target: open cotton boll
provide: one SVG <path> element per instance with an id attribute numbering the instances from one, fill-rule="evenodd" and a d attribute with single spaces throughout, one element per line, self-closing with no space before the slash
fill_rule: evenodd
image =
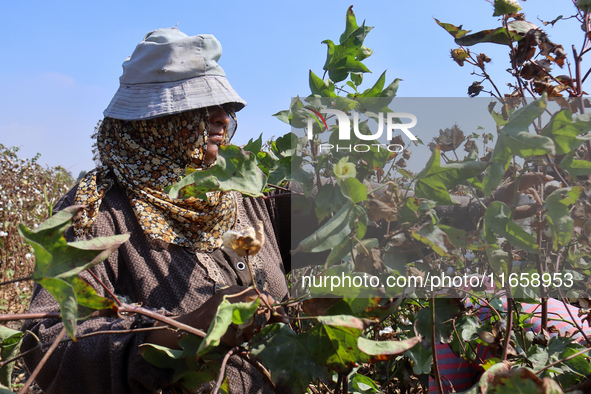
<path id="1" fill-rule="evenodd" d="M 235 257 L 239 257 L 252 256 L 258 253 L 263 245 L 265 240 L 262 221 L 258 221 L 256 231 L 252 226 L 239 231 L 235 230 L 230 230 L 223 234 L 222 239 L 223 243 L 222 248 L 225 252 Z"/>
<path id="2" fill-rule="evenodd" d="M 378 332 L 379 336 L 382 336 L 386 334 L 390 334 L 394 331 L 393 330 L 391 326 L 388 326 Z"/>

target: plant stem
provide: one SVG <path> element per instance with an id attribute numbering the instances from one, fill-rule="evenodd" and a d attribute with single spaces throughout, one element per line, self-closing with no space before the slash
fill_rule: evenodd
<path id="1" fill-rule="evenodd" d="M 123 304 L 118 310 L 119 313 L 124 312 L 133 313 L 137 313 L 149 317 L 153 319 L 177 328 L 186 331 L 187 333 L 195 335 L 204 338 L 207 334 L 203 331 L 195 328 L 168 317 L 162 315 L 158 313 L 144 308 L 131 305 L 127 304 Z"/>
<path id="2" fill-rule="evenodd" d="M 122 306 L 122 304 L 120 300 L 118 298 L 94 273 L 91 269 L 86 270 L 93 276 L 93 277 L 105 290 L 113 299 L 118 305 L 118 306 Z"/>
<path id="3" fill-rule="evenodd" d="M 249 256 L 248 253 L 245 257 L 245 258 L 253 284 L 253 287 L 259 297 L 267 307 L 273 316 L 277 316 L 278 314 L 271 306 L 266 299 L 262 294 L 257 287 L 254 276 L 254 273 L 251 265 L 249 260 Z"/>
<path id="4" fill-rule="evenodd" d="M 507 316 L 506 335 L 504 344 L 503 355 L 503 361 L 507 360 L 509 346 L 510 344 L 510 337 L 512 329 L 513 321 L 513 306 L 511 302 L 507 302 Z M 510 292 L 509 295 L 511 295 Z"/>
<path id="5" fill-rule="evenodd" d="M 27 281 L 32 279 L 32 276 L 28 276 L 26 277 L 18 278 L 3 282 L 0 283 L 0 286 L 2 286 L 13 283 L 23 281 Z"/>
<path id="6" fill-rule="evenodd" d="M 114 330 L 100 331 L 92 332 L 75 337 L 78 340 L 97 335 L 103 335 L 122 334 L 140 332 L 160 330 L 169 328 L 165 326 L 159 326 L 157 327 L 148 327 L 132 329 L 124 330 Z M 0 368 L 5 367 L 3 366 L 19 359 L 28 354 L 39 349 L 45 348 L 51 345 L 38 343 L 35 347 L 23 352 L 16 356 L 7 360 L 0 362 Z M 68 337 L 61 340 L 60 343 L 65 343 L 73 341 Z"/>
<path id="7" fill-rule="evenodd" d="M 310 383 L 308 386 L 308 389 L 314 394 L 318 394 L 318 393 L 313 387 Z"/>
<path id="8" fill-rule="evenodd" d="M 337 388 L 334 393 L 336 394 L 340 394 L 341 392 L 342 375 L 340 374 L 338 374 L 337 383 L 336 382 Z M 347 393 L 342 393 L 345 394 Z"/>
<path id="9" fill-rule="evenodd" d="M 437 382 L 438 388 L 440 394 L 444 394 L 440 373 L 438 363 L 436 347 L 436 338 L 435 331 L 436 333 L 435 306 L 435 295 L 436 294 L 432 293 L 431 302 L 430 309 L 431 307 L 431 318 L 432 324 L 431 341 L 433 357 L 433 365 L 435 376 Z"/>
<path id="10" fill-rule="evenodd" d="M 60 343 L 61 339 L 65 336 L 66 333 L 65 326 L 60 332 L 51 346 L 45 354 L 39 363 L 31 374 L 29 378 L 20 390 L 18 394 L 25 394 L 36 377 L 51 355 Z"/>
<path id="11" fill-rule="evenodd" d="M 573 324 L 574 324 L 581 333 L 585 339 L 587 343 L 591 346 L 591 341 L 587 336 L 584 331 L 579 325 L 573 316 L 570 310 L 567 305 L 566 301 L 561 290 L 562 289 L 558 289 L 561 300 L 566 308 L 569 315 Z"/>
<path id="12" fill-rule="evenodd" d="M 254 368 L 256 368 L 267 381 L 271 387 L 275 390 L 275 384 L 273 381 L 269 372 L 262 364 L 257 361 L 250 358 L 248 353 L 247 352 L 243 354 L 241 353 L 240 355 L 243 359 L 250 363 Z"/>
<path id="13" fill-rule="evenodd" d="M 233 348 L 224 356 L 220 369 L 220 370 L 216 384 L 212 394 L 217 394 L 222 384 L 225 373 L 226 365 L 228 360 L 233 353 L 239 349 L 239 347 L 237 346 Z"/>
<path id="14" fill-rule="evenodd" d="M 61 317 L 61 314 L 58 312 L 51 312 L 47 313 L 35 313 L 13 314 L 0 314 L 0 322 L 20 320 L 39 319 L 47 318 L 52 319 L 57 319 Z"/>
<path id="15" fill-rule="evenodd" d="M 591 351 L 591 348 L 587 348 L 583 350 L 582 350 L 563 359 L 552 363 L 546 366 L 536 373 L 539 374 L 556 365 L 561 363 L 572 359 L 578 356 L 587 352 Z"/>

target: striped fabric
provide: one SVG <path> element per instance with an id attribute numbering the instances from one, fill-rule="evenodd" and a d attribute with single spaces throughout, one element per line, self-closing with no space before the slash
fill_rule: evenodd
<path id="1" fill-rule="evenodd" d="M 437 356 L 442 383 L 445 393 L 460 392 L 468 389 L 477 383 L 480 375 L 480 370 L 478 366 L 462 359 L 454 354 L 450 347 L 446 344 L 438 343 L 436 347 Z M 574 306 L 568 305 L 568 309 L 560 300 L 554 299 L 548 299 L 548 327 L 554 326 L 559 331 L 561 336 L 568 333 L 573 337 L 583 341 L 583 336 L 572 322 L 569 312 L 580 327 L 584 329 L 586 335 L 591 336 L 591 329 L 587 323 L 583 322 L 582 318 L 578 316 L 578 308 Z M 541 305 L 537 304 L 528 304 L 522 303 L 523 313 L 530 313 L 535 315 L 527 322 L 534 325 L 529 329 L 535 332 L 539 332 L 541 328 Z M 429 380 L 429 393 L 438 393 L 438 385 L 432 375 Z M 482 307 L 481 312 L 480 319 L 487 319 L 490 315 L 488 308 Z M 479 345 L 478 352 L 479 356 L 484 359 L 487 353 L 485 347 Z M 507 305 L 505 300 L 504 307 L 506 311 Z M 551 334 L 552 337 L 558 334 Z"/>

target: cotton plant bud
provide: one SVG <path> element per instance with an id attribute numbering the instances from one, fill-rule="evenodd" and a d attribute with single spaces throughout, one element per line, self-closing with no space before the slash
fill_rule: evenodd
<path id="1" fill-rule="evenodd" d="M 232 230 L 227 231 L 222 237 L 223 244 L 222 249 L 229 254 L 240 257 L 252 256 L 258 253 L 263 245 L 265 240 L 264 236 L 263 225 L 262 221 L 258 221 L 256 228 L 248 227 L 240 231 Z"/>

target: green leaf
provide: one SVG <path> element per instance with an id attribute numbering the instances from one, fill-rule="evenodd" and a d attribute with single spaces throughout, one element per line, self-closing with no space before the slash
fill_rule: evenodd
<path id="1" fill-rule="evenodd" d="M 149 343 L 145 343 L 140 346 L 141 352 L 144 359 L 153 365 L 160 368 L 169 368 L 177 372 L 185 369 L 186 363 L 181 357 L 183 354 L 183 350 L 174 349 L 170 349 L 164 346 Z"/>
<path id="2" fill-rule="evenodd" d="M 296 250 L 291 253 L 293 254 L 300 252 L 319 252 L 330 249 L 338 245 L 350 234 L 351 230 L 349 223 L 350 216 L 353 211 L 353 204 L 349 201 L 330 219 L 314 233 L 305 239 L 301 241 Z"/>
<path id="3" fill-rule="evenodd" d="M 574 204 L 579 197 L 582 191 L 582 187 L 572 187 L 559 189 L 555 191 L 547 197 L 544 204 L 546 209 L 547 217 L 551 230 L 554 250 L 558 250 L 559 247 L 568 244 L 571 240 L 574 229 L 574 223 L 569 211 L 570 205 Z"/>
<path id="4" fill-rule="evenodd" d="M 283 110 L 271 115 L 276 117 L 280 120 L 288 124 L 290 123 L 289 121 L 291 113 L 291 111 L 289 110 Z"/>
<path id="5" fill-rule="evenodd" d="M 413 372 L 418 375 L 427 374 L 431 372 L 433 357 L 433 353 L 431 349 L 426 349 L 420 342 L 412 348 L 405 352 L 406 356 L 410 357 L 413 362 Z"/>
<path id="6" fill-rule="evenodd" d="M 360 350 L 367 354 L 374 356 L 380 356 L 393 357 L 404 353 L 412 348 L 421 342 L 421 337 L 417 336 L 406 340 L 386 341 L 373 341 L 359 336 L 357 343 Z"/>
<path id="7" fill-rule="evenodd" d="M 0 384 L 0 394 L 14 394 L 14 392 L 6 387 Z"/>
<path id="8" fill-rule="evenodd" d="M 282 323 L 276 323 L 266 327 L 253 337 L 249 344 L 250 348 L 249 353 L 260 360 L 270 371 L 272 380 L 275 384 L 278 392 L 287 392 L 302 393 L 306 392 L 309 383 L 315 379 L 319 378 L 327 382 L 331 379 L 326 367 L 318 364 L 312 354 L 316 349 L 308 346 L 308 335 L 298 335 L 288 326 Z"/>
<path id="9" fill-rule="evenodd" d="M 280 111 L 273 115 L 282 121 L 295 127 L 306 127 L 306 123 L 300 126 L 297 126 L 292 123 L 292 119 L 294 115 L 294 113 L 301 109 L 304 105 L 298 95 L 291 100 L 290 109 L 286 110 Z"/>
<path id="10" fill-rule="evenodd" d="M 437 173 L 440 167 L 440 150 L 438 146 L 434 151 L 426 166 L 417 177 L 418 178 L 415 184 L 415 196 L 419 198 L 426 198 L 437 202 L 444 205 L 453 204 L 458 204 L 457 200 L 451 196 L 440 178 L 436 176 L 432 177 L 427 176 L 432 172 Z"/>
<path id="11" fill-rule="evenodd" d="M 35 280 L 41 285 L 56 299 L 60 307 L 60 311 L 65 329 L 69 336 L 73 339 L 76 337 L 77 306 L 76 294 L 73 286 L 64 280 L 55 278 L 48 277 Z"/>
<path id="12" fill-rule="evenodd" d="M 111 309 L 116 310 L 117 306 L 114 301 L 100 296 L 97 294 L 96 290 L 83 280 L 76 276 L 68 279 L 68 282 L 73 286 L 77 302 L 80 306 L 96 310 Z"/>
<path id="13" fill-rule="evenodd" d="M 362 238 L 365 236 L 367 229 L 367 224 L 368 220 L 367 216 L 366 211 L 363 207 L 359 205 L 355 205 L 350 215 L 350 220 L 349 225 L 351 229 L 356 229 L 358 238 Z"/>
<path id="14" fill-rule="evenodd" d="M 529 253 L 539 254 L 540 252 L 535 238 L 510 219 L 511 211 L 508 205 L 499 201 L 494 201 L 487 209 L 484 220 L 484 233 L 486 238 L 490 242 L 496 243 L 495 233 L 507 239 L 510 244 Z"/>
<path id="15" fill-rule="evenodd" d="M 345 238 L 342 242 L 333 248 L 330 253 L 325 262 L 325 269 L 330 267 L 341 262 L 341 260 L 351 252 L 351 241 L 349 238 Z"/>
<path id="16" fill-rule="evenodd" d="M 349 37 L 358 27 L 356 20 L 355 14 L 353 11 L 353 6 L 351 6 L 347 9 L 346 16 L 346 26 L 345 30 L 342 35 L 341 35 L 339 40 L 340 44 L 343 44 Z"/>
<path id="17" fill-rule="evenodd" d="M 362 331 L 367 328 L 371 325 L 375 323 L 375 321 L 371 320 L 354 317 L 349 315 L 342 314 L 340 315 L 320 316 L 316 316 L 316 319 L 321 323 L 325 325 L 334 326 L 347 327 L 357 329 Z"/>
<path id="18" fill-rule="evenodd" d="M 541 369 L 547 364 L 549 357 L 547 349 L 536 344 L 531 347 L 527 350 L 527 360 L 533 364 L 534 372 L 538 372 Z"/>
<path id="19" fill-rule="evenodd" d="M 261 149 L 262 145 L 262 132 L 257 140 L 253 140 L 252 137 L 244 147 L 244 151 L 250 152 L 255 154 L 255 155 L 259 153 Z"/>
<path id="20" fill-rule="evenodd" d="M 278 138 L 275 142 L 274 147 L 281 156 L 291 156 L 295 154 L 299 149 L 300 151 L 302 147 L 299 146 L 299 140 L 296 134 L 290 132 Z"/>
<path id="21" fill-rule="evenodd" d="M 453 244 L 449 240 L 447 234 L 431 222 L 426 222 L 417 229 L 413 228 L 411 231 L 413 237 L 433 249 L 433 251 L 440 255 L 448 258 L 455 248 Z"/>
<path id="22" fill-rule="evenodd" d="M 398 78 L 397 78 L 392 82 L 383 90 L 382 91 L 380 95 L 381 98 L 392 98 L 396 96 L 397 90 L 402 79 Z M 387 99 L 385 105 L 389 104 L 392 101 Z"/>
<path id="23" fill-rule="evenodd" d="M 437 24 L 443 28 L 455 38 L 463 37 L 464 36 L 471 31 L 468 30 L 463 30 L 461 25 L 458 27 L 452 24 L 440 22 L 438 19 L 434 18 Z"/>
<path id="24" fill-rule="evenodd" d="M 358 373 L 351 373 L 348 378 L 348 384 L 349 390 L 362 394 L 380 393 L 381 392 L 376 382 L 372 379 L 366 376 L 362 375 Z"/>
<path id="25" fill-rule="evenodd" d="M 466 343 L 474 339 L 476 334 L 481 327 L 482 322 L 477 317 L 471 316 L 462 316 L 456 320 L 455 324 L 458 335 L 454 335 L 453 339 L 450 346 L 455 353 L 459 355 L 462 355 L 469 360 L 473 360 L 476 359 L 476 347 Z M 463 353 L 465 348 L 465 354 Z"/>
<path id="26" fill-rule="evenodd" d="M 591 365 L 588 356 L 582 354 L 578 356 L 564 362 L 567 365 L 572 369 L 578 373 L 586 376 L 591 374 Z M 571 356 L 575 354 L 582 349 L 575 349 L 571 347 L 567 347 L 564 351 L 560 356 L 560 359 L 564 359 Z"/>
<path id="27" fill-rule="evenodd" d="M 103 261 L 122 244 L 128 240 L 129 235 L 117 235 L 109 237 L 98 237 L 91 240 L 67 243 L 63 235 L 66 228 L 70 226 L 71 220 L 82 208 L 78 206 L 72 206 L 63 210 L 44 222 L 36 229 L 30 230 L 24 225 L 19 225 L 19 232 L 34 249 L 36 256 L 36 266 L 32 276 L 36 280 L 46 277 L 68 278 L 76 275 L 82 271 L 91 267 Z"/>
<path id="28" fill-rule="evenodd" d="M 337 96 L 335 99 L 333 108 L 339 110 L 343 111 L 348 112 L 352 110 L 356 110 L 359 105 L 359 101 L 345 97 Z"/>
<path id="29" fill-rule="evenodd" d="M 471 46 L 480 43 L 486 42 L 504 45 L 509 45 L 513 41 L 518 41 L 522 39 L 529 30 L 538 28 L 533 24 L 526 21 L 512 21 L 508 23 L 508 26 L 511 39 L 510 40 L 506 28 L 502 27 L 494 29 L 483 30 L 479 32 L 455 38 L 456 44 L 464 46 Z"/>
<path id="30" fill-rule="evenodd" d="M 11 329 L 4 326 L 0 326 L 0 356 L 3 361 L 11 359 L 19 354 L 20 348 L 22 342 L 23 332 Z M 12 362 L 5 365 L 0 368 L 0 384 L 10 388 L 12 387 L 11 382 L 11 377 L 15 362 Z"/>
<path id="31" fill-rule="evenodd" d="M 204 377 L 204 372 L 210 371 L 209 378 L 207 382 L 218 378 L 216 372 L 214 377 L 211 374 L 211 368 L 217 368 L 218 373 L 221 362 L 208 362 L 204 364 L 196 357 L 197 350 L 203 339 L 194 335 L 188 335 L 179 340 L 179 345 L 183 350 L 173 349 L 158 345 L 149 343 L 140 344 L 139 348 L 144 359 L 153 365 L 160 368 L 171 368 L 174 372 L 172 379 L 172 384 L 183 378 L 183 383 L 188 389 L 193 384 L 198 385 L 197 380 Z M 184 381 L 185 377 L 188 381 Z"/>
<path id="32" fill-rule="evenodd" d="M 569 174 L 571 177 L 576 179 L 577 177 L 587 175 L 591 175 L 591 162 L 585 160 L 581 160 L 575 159 L 575 153 L 576 152 L 572 151 L 565 156 L 560 163 L 559 167 L 569 172 Z"/>
<path id="33" fill-rule="evenodd" d="M 98 237 L 91 240 L 67 243 L 64 236 L 64 231 L 70 224 L 72 219 L 82 208 L 78 206 L 71 206 L 61 211 L 43 223 L 36 230 L 30 230 L 23 225 L 19 225 L 19 232 L 33 248 L 36 258 L 36 266 L 32 276 L 34 280 L 43 286 L 58 302 L 67 333 L 75 340 L 77 319 L 86 314 L 85 308 L 98 309 L 116 309 L 116 304 L 112 301 L 97 295 L 96 291 L 78 277 L 78 273 L 93 266 L 106 259 L 112 252 L 129 239 L 127 234 L 108 237 Z"/>
<path id="34" fill-rule="evenodd" d="M 530 371 L 522 368 L 514 370 L 510 370 L 505 374 L 497 376 L 490 384 L 490 386 L 494 391 L 495 393 L 502 394 L 513 394 L 517 393 L 526 394 L 537 394 L 544 391 L 540 391 L 542 383 L 541 380 Z"/>
<path id="35" fill-rule="evenodd" d="M 207 198 L 205 193 L 212 191 L 229 191 L 233 190 L 238 191 L 247 196 L 256 197 L 262 196 L 262 191 L 267 184 L 267 178 L 257 165 L 256 155 L 245 151 L 238 147 L 233 145 L 220 146 L 218 152 L 217 162 L 212 168 L 201 171 L 195 171 L 185 177 L 167 191 L 171 198 L 187 198 L 192 197 L 203 198 Z"/>
<path id="36" fill-rule="evenodd" d="M 347 27 L 340 39 L 340 45 L 335 45 L 332 40 L 325 40 L 321 42 L 327 45 L 327 57 L 323 69 L 328 71 L 332 81 L 337 82 L 346 79 L 349 73 L 370 72 L 367 68 L 361 61 L 368 57 L 372 54 L 372 50 L 362 45 L 366 36 L 373 28 L 364 25 L 353 28 L 353 26 L 357 26 L 355 21 L 353 24 L 349 14 L 347 15 Z M 328 98 L 333 96 L 324 96 Z"/>
<path id="37" fill-rule="evenodd" d="M 579 147 L 582 143 L 591 138 L 591 135 L 581 137 L 580 135 L 591 131 L 591 119 L 588 114 L 584 115 L 573 122 L 572 117 L 572 112 L 568 109 L 563 109 L 553 115 L 548 124 L 541 130 L 540 134 L 551 138 L 554 142 L 557 155 L 566 154 Z"/>
<path id="38" fill-rule="evenodd" d="M 344 373 L 349 372 L 359 363 L 368 361 L 369 357 L 364 355 L 359 349 L 357 345 L 357 339 L 361 334 L 362 330 L 350 327 L 334 326 L 323 324 L 318 324 L 312 330 L 307 333 L 308 341 L 308 347 L 318 364 L 324 365 L 330 369 L 335 371 Z"/>
<path id="39" fill-rule="evenodd" d="M 239 303 L 232 303 L 227 300 L 228 296 L 224 296 L 223 300 L 219 305 L 215 316 L 211 323 L 206 336 L 201 343 L 197 351 L 197 355 L 201 356 L 205 354 L 215 347 L 220 345 L 221 339 L 226 332 L 231 323 L 242 324 L 251 319 L 258 307 L 259 302 L 259 298 L 251 302 Z"/>
<path id="40" fill-rule="evenodd" d="M 309 73 L 309 83 L 311 91 L 313 95 L 317 95 L 323 97 L 334 97 L 337 95 L 334 91 L 335 87 L 333 82 L 329 80 L 325 82 L 320 78 L 316 74 L 310 70 Z"/>
<path id="41" fill-rule="evenodd" d="M 448 190 L 454 187 L 458 184 L 466 180 L 474 177 L 480 174 L 487 167 L 488 163 L 479 161 L 472 161 L 440 165 L 440 147 L 437 147 L 433 152 L 425 168 L 417 175 L 417 179 L 415 185 L 415 193 L 416 197 L 430 199 L 442 204 L 456 204 L 457 200 L 450 195 Z"/>
<path id="42" fill-rule="evenodd" d="M 472 250 L 483 250 L 489 247 L 488 245 L 482 242 L 478 237 L 467 232 L 463 230 L 441 224 L 437 224 L 439 228 L 446 233 L 450 242 L 456 247 L 460 247 Z"/>
<path id="43" fill-rule="evenodd" d="M 357 96 L 359 97 L 365 98 L 370 97 L 380 97 L 384 87 L 386 75 L 386 71 L 384 71 L 373 86 L 365 91 L 361 94 Z"/>
<path id="44" fill-rule="evenodd" d="M 501 373 L 509 371 L 510 365 L 504 362 L 499 362 L 488 367 L 485 371 L 481 376 L 478 383 L 477 388 L 481 388 L 477 393 L 487 393 L 491 383 L 494 379 L 494 378 L 497 373 Z"/>
<path id="45" fill-rule="evenodd" d="M 398 216 L 399 222 L 403 223 L 407 223 L 414 224 L 422 217 L 422 212 L 420 212 L 420 200 L 415 197 L 408 197 L 403 200 L 403 205 L 400 210 Z"/>
<path id="46" fill-rule="evenodd" d="M 510 1 L 506 0 L 494 0 L 494 12 L 493 16 L 500 16 L 515 13 L 522 9 L 517 2 Z"/>
<path id="47" fill-rule="evenodd" d="M 202 364 L 197 371 L 192 371 L 184 375 L 181 380 L 182 386 L 191 392 L 198 392 L 204 383 L 207 383 L 213 381 L 217 381 L 221 367 L 221 360 L 217 361 L 210 361 Z M 227 373 L 220 387 L 219 393 L 224 394 L 229 394 L 229 383 Z"/>
<path id="48" fill-rule="evenodd" d="M 512 114 L 509 121 L 504 127 L 499 130 L 499 135 L 491 160 L 492 164 L 485 176 L 483 182 L 484 191 L 486 196 L 490 196 L 492 192 L 500 183 L 510 163 L 511 158 L 515 155 L 526 159 L 547 154 L 551 155 L 555 155 L 555 149 L 553 141 L 550 138 L 528 132 L 529 127 L 535 119 L 543 113 L 546 107 L 547 101 L 545 94 L 543 97 L 516 111 Z"/>
<path id="49" fill-rule="evenodd" d="M 267 183 L 274 185 L 281 185 L 284 181 L 295 180 L 302 183 L 311 182 L 305 178 L 306 173 L 301 170 L 301 166 L 303 159 L 301 156 L 294 156 L 303 148 L 297 136 L 291 132 L 271 142 L 269 152 L 259 151 L 256 156 L 258 163 L 258 167 L 268 176 Z M 312 186 L 304 185 L 305 189 Z"/>
<path id="50" fill-rule="evenodd" d="M 343 204 L 346 201 L 343 197 L 343 193 L 341 192 L 341 188 L 329 183 L 323 185 L 319 189 L 317 196 L 314 202 L 315 204 L 315 210 L 318 221 L 323 221 L 327 217 L 332 214 L 333 211 L 337 211 Z"/>
<path id="51" fill-rule="evenodd" d="M 419 336 L 423 337 L 423 344 L 427 347 L 432 346 L 431 339 L 434 326 L 435 330 L 436 341 L 443 343 L 450 343 L 453 339 L 453 326 L 449 320 L 455 316 L 459 315 L 462 307 L 458 299 L 448 298 L 436 298 L 434 304 L 428 308 L 421 309 L 415 316 L 414 325 L 415 333 Z M 431 308 L 435 307 L 435 321 L 433 325 L 431 315 Z"/>
<path id="52" fill-rule="evenodd" d="M 340 184 L 343 195 L 351 200 L 355 204 L 367 200 L 367 186 L 361 183 L 358 179 L 354 178 L 346 178 Z"/>
<path id="53" fill-rule="evenodd" d="M 353 72 L 357 72 L 365 73 L 370 71 L 363 63 L 352 56 L 346 56 L 331 64 L 330 72 L 339 71 L 341 72 L 340 76 L 335 78 L 334 82 L 340 82 L 346 78 L 347 73 Z M 335 97 L 333 96 L 323 96 L 326 97 Z"/>

